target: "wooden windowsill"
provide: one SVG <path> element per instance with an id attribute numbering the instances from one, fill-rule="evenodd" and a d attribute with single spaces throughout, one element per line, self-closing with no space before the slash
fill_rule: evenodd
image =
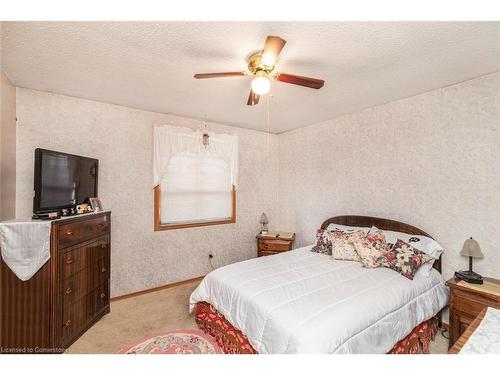
<path id="1" fill-rule="evenodd" d="M 169 230 L 198 227 L 209 226 L 213 225 L 230 224 L 235 223 L 236 221 L 232 219 L 226 219 L 228 220 L 214 221 L 209 221 L 189 223 L 175 224 L 163 224 L 159 223 L 158 226 L 155 222 L 155 231 L 168 230 Z"/>

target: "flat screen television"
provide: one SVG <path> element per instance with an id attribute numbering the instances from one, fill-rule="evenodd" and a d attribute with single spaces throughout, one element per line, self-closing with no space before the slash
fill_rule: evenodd
<path id="1" fill-rule="evenodd" d="M 34 189 L 33 212 L 35 215 L 60 211 L 64 209 L 74 209 L 76 205 L 84 203 L 91 197 L 97 197 L 98 177 L 98 160 L 86 157 L 37 148 L 35 152 L 34 175 Z"/>

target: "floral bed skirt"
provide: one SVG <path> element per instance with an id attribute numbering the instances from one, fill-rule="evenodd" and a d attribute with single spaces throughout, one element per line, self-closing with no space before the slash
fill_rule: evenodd
<path id="1" fill-rule="evenodd" d="M 217 311 L 211 304 L 205 302 L 201 302 L 196 305 L 195 314 L 195 319 L 199 328 L 214 337 L 218 344 L 226 354 L 259 354 L 251 345 L 246 336 L 227 321 L 224 316 Z M 412 354 L 429 353 L 429 343 L 434 340 L 436 332 L 438 331 L 438 315 L 417 325 L 407 336 L 396 344 L 387 354 Z"/>

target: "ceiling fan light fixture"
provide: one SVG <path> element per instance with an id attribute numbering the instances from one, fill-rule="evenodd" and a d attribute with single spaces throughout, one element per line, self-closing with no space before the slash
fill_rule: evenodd
<path id="1" fill-rule="evenodd" d="M 253 92 L 258 95 L 263 95 L 267 94 L 270 90 L 271 83 L 269 79 L 267 77 L 263 76 L 257 76 L 252 80 L 251 85 L 251 87 Z"/>
<path id="2" fill-rule="evenodd" d="M 251 89 L 246 104 L 253 107 L 259 103 L 260 96 L 269 94 L 271 86 L 271 78 L 276 81 L 305 87 L 315 89 L 319 89 L 323 87 L 324 81 L 319 79 L 280 72 L 277 72 L 275 64 L 279 60 L 279 56 L 287 41 L 278 36 L 268 35 L 264 44 L 264 48 L 251 54 L 247 59 L 247 70 L 243 71 L 239 71 L 212 73 L 197 73 L 193 75 L 195 79 L 247 76 L 253 76 L 251 83 Z"/>

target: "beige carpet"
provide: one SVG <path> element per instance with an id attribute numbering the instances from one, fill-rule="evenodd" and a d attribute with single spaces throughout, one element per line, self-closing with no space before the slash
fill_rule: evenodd
<path id="1" fill-rule="evenodd" d="M 117 301 L 111 303 L 111 312 L 105 316 L 92 327 L 69 348 L 65 353 L 116 353 L 127 345 L 139 341 L 142 337 L 159 332 L 181 329 L 197 329 L 194 319 L 189 313 L 188 308 L 189 296 L 199 283 L 198 281 L 193 283 L 185 284 L 164 290 Z"/>
<path id="2" fill-rule="evenodd" d="M 188 312 L 188 300 L 191 293 L 198 285 L 198 281 L 152 293 L 117 301 L 111 303 L 111 313 L 105 316 L 90 329 L 65 352 L 68 353 L 116 353 L 121 349 L 129 344 L 135 343 L 145 336 L 159 332 L 181 329 L 197 329 L 194 319 Z M 431 352 L 436 354 L 447 353 L 447 341 L 439 332 L 435 341 L 431 345 Z"/>

